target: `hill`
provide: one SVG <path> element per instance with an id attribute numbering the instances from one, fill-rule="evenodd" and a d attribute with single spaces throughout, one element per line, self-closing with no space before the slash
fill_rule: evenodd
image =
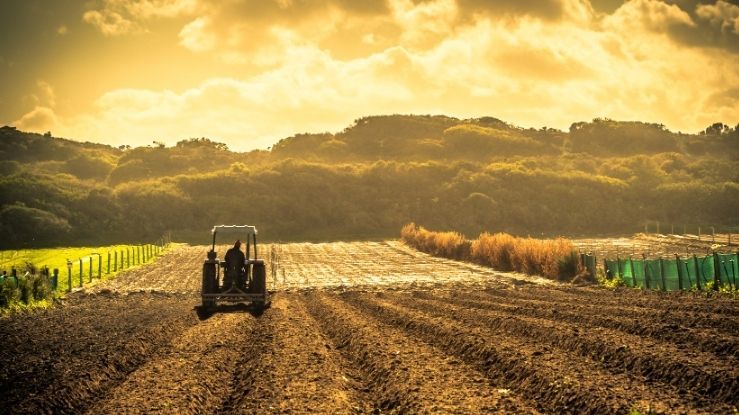
<path id="1" fill-rule="evenodd" d="M 204 138 L 184 140 L 171 147 L 156 144 L 142 148 L 114 147 L 22 132 L 10 127 L 0 127 L 0 243 L 1 247 L 36 246 L 153 239 L 170 230 L 176 237 L 203 241 L 213 223 L 257 223 L 268 239 L 311 240 L 395 237 L 401 225 L 412 221 L 437 229 L 453 228 L 472 234 L 487 230 L 536 235 L 613 234 L 636 232 L 649 222 L 693 226 L 736 227 L 739 220 L 739 126 L 732 128 L 717 122 L 699 134 L 675 133 L 658 124 L 600 119 L 572 124 L 568 131 L 520 128 L 491 117 L 464 120 L 443 116 L 388 116 L 363 117 L 339 133 L 301 134 L 280 140 L 269 151 L 231 152 L 226 145 Z"/>

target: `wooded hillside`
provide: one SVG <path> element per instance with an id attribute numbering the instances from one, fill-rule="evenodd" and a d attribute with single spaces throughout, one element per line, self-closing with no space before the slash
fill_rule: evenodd
<path id="1" fill-rule="evenodd" d="M 491 117 L 463 120 L 442 116 L 390 116 L 363 117 L 339 133 L 301 134 L 281 140 L 268 151 L 230 152 L 226 145 L 205 138 L 185 140 L 170 148 L 157 144 L 147 147 L 119 148 L 21 132 L 7 126 L 0 129 L 0 247 L 14 247 L 153 240 L 170 230 L 176 238 L 205 243 L 212 224 L 231 223 L 258 224 L 263 237 L 273 240 L 314 240 L 395 237 L 401 225 L 412 221 L 436 229 L 456 229 L 472 235 L 488 230 L 524 235 L 620 234 L 637 232 L 647 221 L 674 225 L 731 227 L 739 225 L 739 128 L 715 123 L 699 134 L 674 133 L 660 125 L 599 119 L 572 124 L 570 131 L 522 129 Z"/>

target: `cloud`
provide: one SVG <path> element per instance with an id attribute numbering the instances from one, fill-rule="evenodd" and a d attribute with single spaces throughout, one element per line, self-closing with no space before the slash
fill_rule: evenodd
<path id="1" fill-rule="evenodd" d="M 610 16 L 606 17 L 606 22 L 610 25 L 612 29 L 620 30 L 624 28 L 637 29 L 645 29 L 655 31 L 660 31 L 667 30 L 675 26 L 681 26 L 694 27 L 695 23 L 689 14 L 677 5 L 669 4 L 659 0 L 631 0 L 619 8 Z"/>
<path id="2" fill-rule="evenodd" d="M 36 85 L 38 90 L 38 94 L 33 94 L 32 97 L 36 104 L 39 104 L 53 108 L 56 104 L 56 94 L 53 87 L 48 83 L 42 80 L 37 80 Z"/>
<path id="3" fill-rule="evenodd" d="M 107 10 L 102 11 L 92 10 L 84 13 L 83 18 L 84 21 L 94 26 L 103 34 L 107 36 L 116 36 L 130 33 L 136 31 L 140 31 L 141 29 L 131 21 L 125 18 L 120 14 L 116 12 Z"/>
<path id="4" fill-rule="evenodd" d="M 153 138 L 172 144 L 184 138 L 204 136 L 225 141 L 234 149 L 264 148 L 283 137 L 302 132 L 338 131 L 360 116 L 393 113 L 441 113 L 461 117 L 494 116 L 527 127 L 546 126 L 565 129 L 573 122 L 599 117 L 660 122 L 675 130 L 696 131 L 717 120 L 735 124 L 739 106 L 735 92 L 739 87 L 739 57 L 716 48 L 686 47 L 680 33 L 709 33 L 727 38 L 736 35 L 732 25 L 734 9 L 719 1 L 714 4 L 644 0 L 630 0 L 610 14 L 596 13 L 586 0 L 506 1 L 496 2 L 465 0 L 390 0 L 386 2 L 357 2 L 333 0 L 114 1 L 107 0 L 91 13 L 115 13 L 133 26 L 106 30 L 118 34 L 146 30 L 149 20 L 179 16 L 184 25 L 179 32 L 179 44 L 201 58 L 216 59 L 230 76 L 215 76 L 180 90 L 125 88 L 111 90 L 98 97 L 91 112 L 63 117 L 54 113 L 53 99 L 38 99 L 25 122 L 45 119 L 66 136 L 98 140 L 113 144 L 148 145 Z"/>
<path id="5" fill-rule="evenodd" d="M 708 3 L 704 0 L 633 0 L 623 5 L 619 10 L 626 9 L 633 10 L 636 3 L 645 8 L 666 10 L 670 8 L 674 24 L 665 25 L 661 24 L 650 25 L 649 29 L 666 34 L 674 41 L 692 47 L 720 49 L 732 53 L 739 53 L 739 7 L 733 2 L 718 0 L 713 3 Z M 681 20 L 686 24 L 680 24 Z"/>
<path id="6" fill-rule="evenodd" d="M 82 17 L 84 21 L 94 26 L 103 34 L 107 36 L 117 36 L 134 33 L 141 33 L 146 31 L 145 21 L 155 18 L 169 18 L 197 13 L 200 9 L 200 0 L 103 0 L 84 12 Z"/>
<path id="7" fill-rule="evenodd" d="M 37 92 L 28 96 L 34 105 L 33 109 L 23 115 L 12 123 L 16 127 L 23 130 L 37 132 L 46 132 L 54 129 L 60 124 L 60 119 L 54 109 L 56 105 L 56 94 L 53 87 L 48 83 L 39 79 L 36 83 Z"/>
<path id="8" fill-rule="evenodd" d="M 588 0 L 503 0 L 499 1 L 479 0 L 457 0 L 460 9 L 463 13 L 470 14 L 482 14 L 496 18 L 507 17 L 515 17 L 528 16 L 551 21 L 573 18 L 580 19 L 587 18 L 594 13 L 592 6 Z"/>
<path id="9" fill-rule="evenodd" d="M 651 29 L 656 24 L 688 24 L 674 9 L 634 5 L 641 14 L 639 30 L 632 26 L 618 26 L 613 19 L 600 25 L 583 25 L 573 21 L 544 23 L 535 19 L 523 19 L 514 23 L 485 18 L 469 25 L 457 27 L 445 37 L 422 48 L 394 46 L 360 57 L 342 60 L 316 44 L 283 33 L 282 58 L 270 68 L 251 76 L 214 78 L 182 91 L 132 89 L 113 90 L 98 98 L 95 111 L 81 116 L 60 120 L 60 129 L 68 136 L 108 141 L 113 144 L 147 145 L 155 137 L 171 144 L 186 137 L 205 136 L 225 141 L 233 148 L 243 150 L 268 146 L 283 137 L 300 132 L 338 131 L 358 117 L 374 114 L 403 113 L 441 113 L 462 117 L 492 115 L 523 126 L 567 128 L 572 122 L 600 117 L 661 122 L 671 128 L 694 131 L 720 119 L 730 121 L 739 111 L 739 101 L 721 92 L 739 87 L 739 75 L 733 70 L 739 59 L 683 47 Z"/>
<path id="10" fill-rule="evenodd" d="M 15 127 L 25 131 L 44 132 L 54 129 L 58 124 L 58 118 L 53 109 L 41 106 L 37 106 L 32 110 L 25 114 L 19 119 L 12 123 Z"/>
<path id="11" fill-rule="evenodd" d="M 707 4 L 699 4 L 696 9 L 696 13 L 698 17 L 709 22 L 711 26 L 719 28 L 722 33 L 730 33 L 739 34 L 739 6 L 720 0 L 713 5 Z"/>
<path id="12" fill-rule="evenodd" d="M 216 37 L 209 31 L 209 27 L 211 24 L 211 19 L 207 17 L 199 17 L 183 27 L 179 34 L 180 44 L 189 49 L 196 52 L 204 52 L 212 50 L 216 45 Z"/>

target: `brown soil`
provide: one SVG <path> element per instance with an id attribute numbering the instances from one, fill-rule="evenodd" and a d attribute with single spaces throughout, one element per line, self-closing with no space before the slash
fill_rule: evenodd
<path id="1" fill-rule="evenodd" d="M 423 255 L 392 241 L 382 243 L 291 244 L 267 246 L 263 256 L 274 258 L 273 286 L 277 291 L 272 307 L 260 314 L 244 306 L 223 306 L 213 314 L 197 309 L 201 265 L 207 247 L 185 247 L 169 252 L 152 265 L 125 272 L 118 277 L 69 296 L 62 305 L 49 310 L 9 316 L 0 320 L 0 413 L 233 413 L 248 414 L 303 413 L 347 414 L 356 413 L 605 413 L 736 413 L 739 393 L 739 304 L 734 297 L 719 294 L 650 292 L 567 286 Z"/>

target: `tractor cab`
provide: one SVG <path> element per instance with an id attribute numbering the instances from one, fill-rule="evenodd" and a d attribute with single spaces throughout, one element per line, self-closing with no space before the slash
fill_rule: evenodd
<path id="1" fill-rule="evenodd" d="M 257 243 L 257 230 L 255 226 L 245 225 L 219 225 L 212 228 L 212 246 L 203 265 L 202 287 L 201 294 L 203 307 L 207 308 L 215 306 L 220 302 L 240 303 L 245 302 L 252 304 L 256 309 L 262 309 L 269 306 L 271 301 L 266 285 L 266 271 L 264 261 L 258 258 Z M 229 237 L 228 241 L 231 242 L 237 239 L 245 243 L 245 251 L 243 265 L 239 259 L 236 263 L 226 263 L 224 251 L 223 258 L 218 258 L 217 243 L 219 235 L 222 238 Z"/>

